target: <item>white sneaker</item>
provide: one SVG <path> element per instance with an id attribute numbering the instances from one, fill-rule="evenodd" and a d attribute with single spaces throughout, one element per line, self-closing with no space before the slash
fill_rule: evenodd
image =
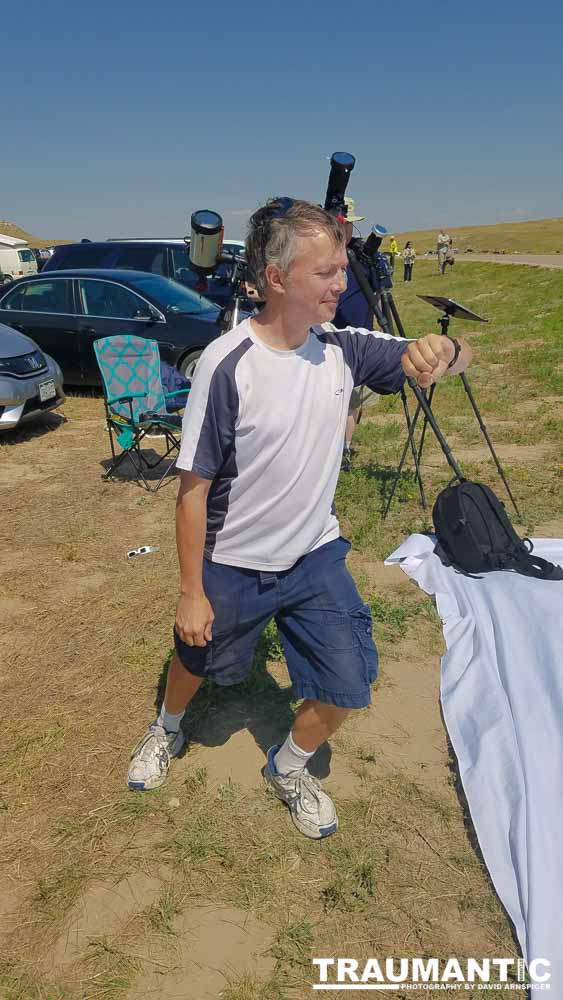
<path id="1" fill-rule="evenodd" d="M 335 833 L 338 828 L 338 820 L 335 808 L 331 799 L 322 789 L 319 782 L 305 768 L 296 775 L 284 776 L 277 771 L 274 758 L 280 747 L 275 745 L 268 752 L 263 774 L 266 781 L 281 800 L 288 804 L 294 824 L 301 833 L 312 839 L 321 839 Z"/>
<path id="2" fill-rule="evenodd" d="M 186 742 L 183 732 L 173 733 L 168 733 L 160 726 L 153 722 L 149 727 L 131 754 L 128 776 L 128 787 L 132 790 L 150 790 L 161 786 L 166 780 L 170 766 L 171 759 L 179 754 Z"/>

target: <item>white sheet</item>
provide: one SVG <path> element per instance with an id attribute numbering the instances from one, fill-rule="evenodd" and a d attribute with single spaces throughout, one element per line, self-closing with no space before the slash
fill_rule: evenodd
<path id="1" fill-rule="evenodd" d="M 434 539 L 414 533 L 385 562 L 396 563 L 429 594 L 435 595 L 447 647 L 441 666 L 441 699 L 445 721 L 459 764 L 461 778 L 483 855 L 496 889 L 515 926 L 525 962 L 542 957 L 551 962 L 550 996 L 563 998 L 563 949 L 561 945 L 563 922 L 563 582 L 546 582 L 507 572 L 486 573 L 481 579 L 469 579 L 442 565 L 433 553 Z M 537 554 L 563 566 L 563 540 L 534 539 L 534 549 Z"/>

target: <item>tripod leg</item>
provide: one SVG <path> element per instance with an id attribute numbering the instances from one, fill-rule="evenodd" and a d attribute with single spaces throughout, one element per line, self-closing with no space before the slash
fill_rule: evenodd
<path id="1" fill-rule="evenodd" d="M 420 468 L 420 449 L 417 449 L 413 434 L 414 426 L 411 422 L 407 398 L 403 387 L 401 390 L 401 396 L 408 433 L 408 441 L 410 444 L 415 470 L 415 475 L 419 485 L 422 508 L 427 509 L 427 504 Z"/>
<path id="2" fill-rule="evenodd" d="M 401 475 L 410 445 L 413 451 L 413 458 L 416 454 L 416 445 L 414 439 L 414 433 L 420 410 L 420 405 L 416 411 L 411 423 L 404 388 L 401 393 L 404 398 L 405 416 L 407 424 L 408 436 L 396 473 L 392 488 L 384 508 L 382 515 L 382 521 L 386 518 Z M 418 460 L 419 459 L 415 458 L 415 467 L 418 471 L 418 478 L 421 495 L 421 501 L 424 508 L 426 508 L 426 499 L 423 488 Z"/>
<path id="3" fill-rule="evenodd" d="M 398 333 L 402 338 L 406 338 L 406 334 L 403 327 L 393 296 L 391 292 L 387 292 L 387 301 L 393 317 L 397 326 Z M 420 442 L 418 448 L 418 462 L 421 462 L 423 448 L 428 420 L 425 415 Z M 434 389 L 434 383 L 429 391 L 428 404 L 431 408 Z"/>
<path id="4" fill-rule="evenodd" d="M 388 303 L 400 337 L 406 340 L 406 335 L 398 310 L 391 291 L 386 293 Z"/>
<path id="5" fill-rule="evenodd" d="M 461 380 L 474 412 L 495 464 L 498 472 L 503 482 L 518 517 L 521 517 L 521 515 L 493 445 L 479 410 L 466 375 L 462 372 L 460 375 Z"/>
<path id="6" fill-rule="evenodd" d="M 420 441 L 418 450 L 419 452 L 419 460 L 421 460 L 427 426 L 428 426 L 428 420 L 426 416 L 424 418 Z M 430 386 L 430 391 L 428 397 L 428 404 L 431 409 L 436 382 Z"/>
<path id="7" fill-rule="evenodd" d="M 381 297 L 382 310 L 386 321 L 386 332 L 394 334 L 393 319 L 387 292 L 383 290 Z"/>

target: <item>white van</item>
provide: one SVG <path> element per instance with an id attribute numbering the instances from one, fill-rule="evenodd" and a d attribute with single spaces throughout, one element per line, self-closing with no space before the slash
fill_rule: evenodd
<path id="1" fill-rule="evenodd" d="M 37 274 L 37 261 L 32 251 L 25 240 L 20 239 L 0 234 L 0 285 L 29 274 Z"/>

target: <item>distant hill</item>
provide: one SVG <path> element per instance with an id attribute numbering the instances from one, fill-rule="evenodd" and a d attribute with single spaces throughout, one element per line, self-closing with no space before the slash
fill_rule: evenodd
<path id="1" fill-rule="evenodd" d="M 548 219 L 490 225 L 462 227 L 446 227 L 449 235 L 453 238 L 455 247 L 462 251 L 470 248 L 476 252 L 508 251 L 528 253 L 548 253 L 563 252 L 563 218 L 548 218 Z M 399 248 L 403 247 L 408 240 L 412 241 L 418 254 L 435 248 L 438 227 L 432 230 L 423 230 L 395 233 Z M 389 241 L 385 240 L 382 249 L 388 249 Z"/>
<path id="2" fill-rule="evenodd" d="M 32 235 L 15 224 L 6 220 L 0 220 L 0 233 L 8 236 L 25 240 L 33 247 L 39 247 L 39 248 L 73 241 L 69 240 L 50 240 L 37 237 Z"/>
<path id="3" fill-rule="evenodd" d="M 462 251 L 470 248 L 476 252 L 512 251 L 526 253 L 563 253 L 563 217 L 539 220 L 466 227 L 447 227 L 449 235 L 453 238 L 455 246 Z M 400 249 L 404 246 L 407 240 L 411 240 L 419 254 L 436 247 L 437 228 L 430 230 L 419 230 L 395 233 Z M 62 239 L 47 239 L 34 236 L 12 222 L 0 219 L 0 233 L 26 240 L 32 246 L 38 247 L 49 246 L 74 241 Z M 388 249 L 389 242 L 387 238 L 383 244 L 383 249 Z"/>

